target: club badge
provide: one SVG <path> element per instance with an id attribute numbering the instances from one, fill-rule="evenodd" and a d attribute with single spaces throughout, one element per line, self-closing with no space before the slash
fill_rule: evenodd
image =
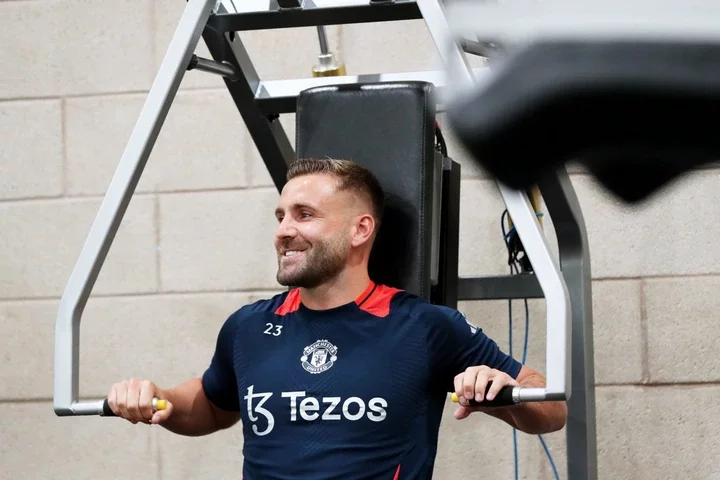
<path id="1" fill-rule="evenodd" d="M 316 342 L 306 347 L 303 351 L 303 355 L 301 358 L 302 365 L 305 370 L 312 374 L 319 374 L 331 368 L 337 359 L 337 347 L 332 344 L 328 341 L 323 339 Z"/>

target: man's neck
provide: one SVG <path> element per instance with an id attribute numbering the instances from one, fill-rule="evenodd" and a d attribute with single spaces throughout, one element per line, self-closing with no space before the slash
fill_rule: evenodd
<path id="1" fill-rule="evenodd" d="M 366 269 L 359 271 L 352 269 L 356 271 L 348 270 L 343 272 L 331 281 L 312 289 L 300 288 L 300 295 L 302 303 L 308 308 L 314 310 L 324 310 L 333 308 L 353 302 L 367 289 L 370 279 Z"/>

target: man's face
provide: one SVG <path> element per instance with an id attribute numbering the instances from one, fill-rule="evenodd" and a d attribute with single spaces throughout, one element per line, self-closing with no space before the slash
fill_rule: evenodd
<path id="1" fill-rule="evenodd" d="M 352 221 L 356 208 L 353 204 L 353 195 L 348 192 L 339 192 L 335 190 L 337 181 L 333 176 L 322 174 L 300 176 L 291 180 L 284 187 L 275 213 L 279 223 L 275 238 L 275 245 L 278 256 L 277 281 L 282 285 L 309 288 L 315 287 L 331 279 L 340 273 L 346 265 L 350 244 Z"/>

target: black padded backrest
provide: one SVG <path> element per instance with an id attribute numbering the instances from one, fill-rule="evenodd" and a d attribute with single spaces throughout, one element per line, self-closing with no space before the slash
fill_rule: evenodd
<path id="1" fill-rule="evenodd" d="M 384 217 L 370 261 L 370 275 L 374 281 L 408 291 L 429 300 L 431 289 L 431 254 L 434 169 L 434 150 L 436 103 L 432 84 L 421 82 L 387 82 L 382 83 L 325 86 L 311 88 L 300 93 L 297 100 L 296 119 L 296 154 L 298 158 L 331 158 L 351 160 L 367 168 L 378 178 L 384 189 L 386 198 Z"/>

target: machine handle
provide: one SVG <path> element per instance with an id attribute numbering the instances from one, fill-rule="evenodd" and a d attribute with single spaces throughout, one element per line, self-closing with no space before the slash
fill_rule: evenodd
<path id="1" fill-rule="evenodd" d="M 491 407 L 515 405 L 520 403 L 518 394 L 520 387 L 507 386 L 502 388 L 493 400 L 487 400 L 486 396 L 484 398 L 480 403 L 473 399 L 469 401 L 469 406 L 486 406 Z M 451 398 L 454 403 L 459 403 L 459 399 L 456 393 L 453 393 Z M 491 386 L 492 382 L 489 382 L 485 394 L 486 395 Z"/>
<path id="2" fill-rule="evenodd" d="M 153 412 L 161 410 L 165 410 L 167 407 L 167 402 L 168 401 L 154 397 L 152 404 L 153 408 Z M 105 399 L 103 403 L 102 410 L 102 416 L 114 417 L 118 416 L 111 410 L 108 399 Z"/>

